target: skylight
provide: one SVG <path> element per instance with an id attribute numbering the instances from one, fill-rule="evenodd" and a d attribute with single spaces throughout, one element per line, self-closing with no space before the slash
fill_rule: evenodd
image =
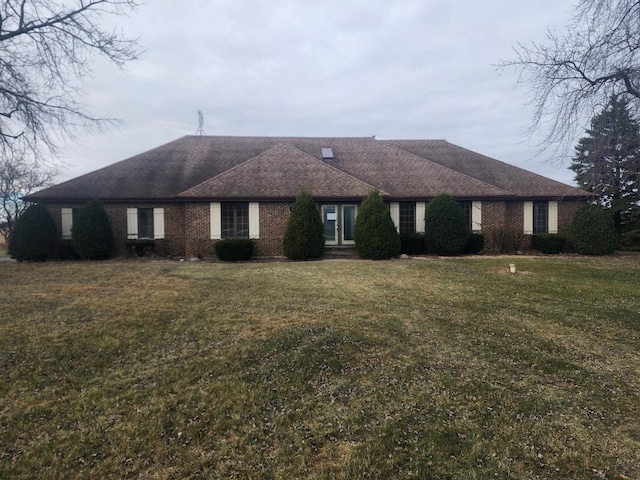
<path id="1" fill-rule="evenodd" d="M 322 149 L 321 147 L 322 157 L 324 159 L 333 159 L 334 157 L 333 149 L 329 147 L 323 147 Z"/>

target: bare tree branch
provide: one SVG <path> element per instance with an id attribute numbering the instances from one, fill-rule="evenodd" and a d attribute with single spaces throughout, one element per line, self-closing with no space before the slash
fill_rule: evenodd
<path id="1" fill-rule="evenodd" d="M 137 41 L 125 37 L 120 33 L 106 29 L 101 21 L 104 17 L 125 14 L 138 7 L 138 0 L 4 0 L 0 5 L 0 157 L 12 157 L 29 152 L 34 158 L 41 159 L 44 152 L 54 152 L 62 139 L 72 138 L 78 127 L 90 127 L 103 128 L 114 120 L 92 116 L 78 99 L 77 80 L 91 74 L 90 57 L 101 56 L 120 67 L 138 56 Z"/>
<path id="2" fill-rule="evenodd" d="M 519 83 L 528 85 L 534 112 L 530 133 L 543 132 L 543 148 L 558 147 L 566 149 L 577 133 L 588 125 L 588 121 L 607 104 L 611 97 L 621 97 L 627 99 L 636 110 L 640 109 L 640 0 L 580 0 L 577 5 L 572 23 L 564 36 L 548 31 L 546 42 L 528 45 L 516 45 L 516 59 L 502 62 L 501 68 L 514 67 L 519 71 Z"/>

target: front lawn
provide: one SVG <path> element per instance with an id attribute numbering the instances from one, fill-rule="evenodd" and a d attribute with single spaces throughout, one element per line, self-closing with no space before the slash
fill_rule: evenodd
<path id="1" fill-rule="evenodd" d="M 529 257 L 428 259 L 383 261 L 217 264 L 88 262 L 0 264 L 0 478 L 25 479 L 143 478 L 342 479 L 497 479 L 640 479 L 640 255 L 607 258 Z M 515 263 L 520 274 L 508 275 L 508 263 Z"/>

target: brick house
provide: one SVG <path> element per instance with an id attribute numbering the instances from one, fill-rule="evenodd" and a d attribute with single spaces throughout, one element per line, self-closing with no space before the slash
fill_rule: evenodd
<path id="1" fill-rule="evenodd" d="M 353 247 L 353 229 L 359 204 L 372 188 L 378 188 L 389 206 L 391 215 L 400 233 L 423 232 L 425 204 L 436 195 L 446 193 L 454 197 L 464 208 L 471 230 L 485 233 L 487 252 L 499 250 L 498 240 L 508 233 L 516 235 L 522 249 L 528 247 L 532 233 L 563 233 L 576 210 L 586 202 L 589 193 L 465 149 L 443 140 L 378 140 L 374 138 L 313 138 L 186 136 L 165 145 L 30 195 L 26 200 L 44 203 L 50 210 L 58 225 L 61 239 L 70 239 L 74 210 L 93 198 L 101 199 L 110 216 L 119 254 L 125 254 L 127 243 L 154 240 L 157 251 L 178 256 L 212 256 L 214 243 L 221 238 L 238 237 L 255 238 L 257 256 L 282 256 L 282 242 L 291 204 L 303 187 L 312 193 L 324 222 L 326 246 Z"/>

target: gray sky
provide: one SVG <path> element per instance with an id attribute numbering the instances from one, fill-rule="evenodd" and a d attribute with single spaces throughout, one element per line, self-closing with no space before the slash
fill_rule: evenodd
<path id="1" fill-rule="evenodd" d="M 569 21 L 573 0 L 394 0 L 150 0 L 132 15 L 115 19 L 128 36 L 138 37 L 144 53 L 123 72 L 101 60 L 96 61 L 93 78 L 84 79 L 84 100 L 94 115 L 119 117 L 124 124 L 101 134 L 84 134 L 62 151 L 61 160 L 67 164 L 59 180 L 69 179 L 166 143 L 184 135 L 197 133 L 199 109 L 204 113 L 204 129 L 207 135 L 269 136 L 375 136 L 381 139 L 444 139 L 461 146 L 566 183 L 572 183 L 572 172 L 548 153 L 537 157 L 536 138 L 530 140 L 526 132 L 532 113 L 526 86 L 517 86 L 517 71 L 496 69 L 501 60 L 514 58 L 513 45 L 544 40 L 547 28 L 562 31 Z"/>

